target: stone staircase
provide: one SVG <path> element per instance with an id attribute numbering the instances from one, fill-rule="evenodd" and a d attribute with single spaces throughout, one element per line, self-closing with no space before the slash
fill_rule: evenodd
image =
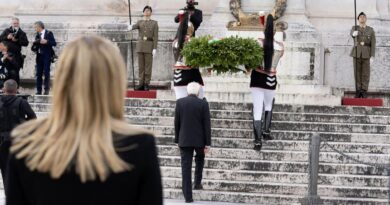
<path id="1" fill-rule="evenodd" d="M 274 140 L 265 143 L 261 152 L 254 151 L 252 147 L 251 104 L 244 103 L 210 102 L 212 121 L 212 150 L 207 156 L 205 165 L 203 186 L 205 190 L 193 192 L 195 200 L 230 202 L 254 204 L 299 204 L 299 199 L 307 194 L 308 151 L 309 141 L 314 132 L 319 132 L 322 140 L 327 141 L 341 151 L 364 162 L 377 163 L 388 163 L 390 159 L 390 108 L 377 108 L 276 104 L 274 112 L 273 129 Z M 387 205 L 389 180 L 386 170 L 356 163 L 343 157 L 326 146 L 322 146 L 320 155 L 319 182 L 318 193 L 326 204 Z M 173 143 L 173 119 L 175 100 L 159 100 L 127 99 L 125 111 L 129 122 L 156 132 L 161 167 L 163 176 L 165 198 L 182 199 L 181 186 L 181 176 L 179 150 Z M 46 115 L 51 106 L 49 97 L 34 96 L 30 100 L 34 109 L 39 115 Z"/>
<path id="2" fill-rule="evenodd" d="M 290 104 L 313 105 L 323 105 L 334 106 L 341 105 L 342 96 L 345 94 L 341 89 L 337 89 L 322 85 L 314 85 L 310 84 L 306 85 L 298 84 L 299 81 L 288 81 L 281 79 L 277 87 L 275 99 L 277 104 Z M 207 99 L 211 101 L 226 102 L 241 102 L 252 103 L 252 98 L 249 87 L 250 81 L 250 77 L 244 74 L 228 74 L 217 76 L 207 76 L 204 72 L 203 77 L 205 86 L 204 89 Z M 157 94 L 158 99 L 165 99 L 174 100 L 175 98 L 174 90 L 159 90 Z"/>

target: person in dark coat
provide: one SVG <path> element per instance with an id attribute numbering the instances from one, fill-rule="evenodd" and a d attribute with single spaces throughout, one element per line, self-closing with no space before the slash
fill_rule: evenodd
<path id="1" fill-rule="evenodd" d="M 52 62 L 52 58 L 55 54 L 53 49 L 57 44 L 53 34 L 51 31 L 45 29 L 44 23 L 38 20 L 35 24 L 35 28 L 36 32 L 35 40 L 33 44 L 32 49 L 37 54 L 36 59 L 36 77 L 37 95 L 42 95 L 42 78 L 44 74 L 44 95 L 48 95 L 50 90 L 50 67 Z"/>
<path id="2" fill-rule="evenodd" d="M 15 47 L 14 55 L 15 55 L 18 62 L 19 68 L 18 66 L 18 71 L 23 67 L 24 61 L 25 56 L 21 55 L 22 47 L 27 47 L 29 43 L 26 33 L 20 28 L 20 22 L 19 18 L 15 17 L 14 16 L 11 20 L 11 26 L 5 29 L 0 35 L 0 41 L 8 42 L 9 43 L 11 47 Z M 16 80 L 18 84 L 19 86 L 19 82 L 20 81 Z"/>
<path id="3" fill-rule="evenodd" d="M 4 73 L 4 79 L 1 75 L 0 80 L 6 80 L 11 79 L 15 80 L 18 84 L 19 87 L 20 77 L 19 78 L 20 63 L 20 55 L 16 54 L 17 52 L 17 48 L 7 41 L 3 41 L 1 42 L 0 43 L 0 53 L 1 51 L 0 60 L 0 68 L 2 73 Z"/>
<path id="4" fill-rule="evenodd" d="M 5 191 L 7 191 L 6 177 L 7 169 L 7 165 L 9 154 L 9 150 L 11 145 L 10 132 L 17 126 L 29 120 L 36 119 L 36 115 L 27 101 L 21 97 L 16 96 L 18 86 L 15 80 L 10 79 L 5 81 L 3 90 L 4 94 L 0 96 L 0 164 L 1 174 L 3 179 L 3 183 Z"/>
<path id="5" fill-rule="evenodd" d="M 179 145 L 181 156 L 182 178 L 182 189 L 186 203 L 193 202 L 191 178 L 191 170 L 194 150 L 196 152 L 195 161 L 196 165 L 195 170 L 195 178 L 194 189 L 201 189 L 203 188 L 201 183 L 204 164 L 205 154 L 209 151 L 211 144 L 211 127 L 210 112 L 208 102 L 205 100 L 198 98 L 200 87 L 199 83 L 193 82 L 188 84 L 187 88 L 189 95 L 187 97 L 177 100 L 175 114 L 175 118 L 174 122 L 175 126 L 175 137 L 174 142 Z"/>
<path id="6" fill-rule="evenodd" d="M 69 42 L 62 52 L 57 65 L 57 72 L 52 101 L 53 105 L 48 115 L 37 120 L 26 122 L 13 130 L 11 134 L 12 142 L 7 181 L 9 186 L 7 190 L 6 205 L 159 205 L 163 205 L 161 175 L 157 155 L 157 150 L 154 135 L 146 130 L 129 125 L 124 118 L 124 98 L 127 87 L 127 76 L 125 64 L 118 47 L 108 40 L 94 35 L 88 35 Z M 79 98 L 74 96 L 83 96 Z"/>

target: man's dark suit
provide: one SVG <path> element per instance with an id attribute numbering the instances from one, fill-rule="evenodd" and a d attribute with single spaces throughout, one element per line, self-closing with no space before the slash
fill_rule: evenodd
<path id="1" fill-rule="evenodd" d="M 22 47 L 24 47 L 28 46 L 29 42 L 26 33 L 20 28 L 19 27 L 16 31 L 13 27 L 8 27 L 10 28 L 6 28 L 1 34 L 0 37 L 0 41 L 4 41 L 8 43 L 8 47 L 9 52 L 13 54 L 13 58 L 16 60 L 16 64 L 17 64 L 15 68 L 11 70 L 11 78 L 15 80 L 18 84 L 19 87 L 20 83 L 20 79 L 19 74 L 20 68 L 22 68 L 24 63 L 24 57 L 21 53 Z M 13 34 L 16 40 L 17 41 L 15 41 L 8 39 L 8 34 Z"/>
<path id="2" fill-rule="evenodd" d="M 195 161 L 196 165 L 195 170 L 195 186 L 200 186 L 201 184 L 205 155 L 204 150 L 205 146 L 211 146 L 211 131 L 210 114 L 208 102 L 205 100 L 200 99 L 194 95 L 188 95 L 190 96 L 178 100 L 176 104 L 175 117 L 175 138 L 174 142 L 177 143 L 180 148 L 181 155 L 182 177 L 182 189 L 186 201 L 192 201 L 191 169 L 194 150 L 196 152 Z"/>
<path id="3" fill-rule="evenodd" d="M 22 52 L 21 51 L 22 46 L 24 47 L 28 46 L 29 42 L 26 33 L 21 29 L 19 28 L 16 32 L 11 26 L 10 28 L 6 28 L 1 34 L 0 37 L 0 41 L 5 41 L 9 42 L 14 45 L 17 49 L 18 53 Z M 7 38 L 9 34 L 14 34 L 15 39 L 16 37 L 16 42 L 13 41 Z"/>
<path id="4" fill-rule="evenodd" d="M 44 88 L 47 93 L 50 89 L 50 73 L 51 59 L 54 54 L 53 46 L 56 46 L 56 41 L 52 32 L 47 30 L 45 30 L 44 39 L 48 40 L 47 44 L 40 44 L 39 42 L 41 38 L 41 34 L 39 33 L 36 34 L 34 45 L 35 46 L 37 50 L 36 63 L 36 76 L 37 92 L 40 93 L 42 92 L 42 77 L 44 74 Z"/>

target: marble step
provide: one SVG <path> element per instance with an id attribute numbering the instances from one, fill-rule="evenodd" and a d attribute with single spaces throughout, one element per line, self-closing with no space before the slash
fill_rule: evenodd
<path id="1" fill-rule="evenodd" d="M 296 184 L 308 184 L 308 174 L 304 173 L 275 172 L 249 171 L 241 171 L 218 169 L 203 169 L 203 179 L 214 180 L 239 181 L 248 182 L 256 181 L 257 182 L 269 182 L 271 183 L 276 182 L 280 182 Z M 390 179 L 386 176 L 372 176 L 350 175 L 324 174 L 319 174 L 318 183 L 322 185 L 340 186 L 357 187 L 387 187 Z M 181 176 L 181 167 L 161 167 L 161 172 L 163 177 L 180 178 Z M 194 168 L 191 172 L 194 173 Z"/>
<path id="2" fill-rule="evenodd" d="M 272 132 L 273 137 L 277 140 L 309 140 L 315 132 L 319 133 L 323 141 L 347 142 L 366 143 L 381 143 L 388 144 L 390 140 L 390 134 L 358 133 L 346 133 L 328 132 L 306 131 L 301 131 L 281 130 L 273 129 Z M 233 138 L 240 138 L 253 139 L 253 129 L 236 129 L 216 128 L 212 128 L 212 137 Z M 174 135 L 174 130 L 173 126 L 164 126 L 142 125 L 137 126 L 153 131 L 156 135 Z"/>
<path id="3" fill-rule="evenodd" d="M 368 115 L 381 115 L 390 116 L 390 108 L 384 107 L 363 107 L 331 106 L 309 105 L 301 105 L 279 104 L 275 104 L 274 111 L 277 112 L 286 112 L 309 113 L 341 114 Z M 175 108 L 176 104 L 176 100 L 146 99 L 134 99 L 126 98 L 125 101 L 125 106 L 129 107 L 150 108 Z M 214 102 L 210 101 L 209 104 L 211 110 L 240 111 L 246 111 L 251 112 L 252 108 L 252 103 L 246 103 L 218 102 Z M 32 96 L 28 99 L 30 103 L 47 104 L 51 104 L 51 96 Z"/>
<path id="4" fill-rule="evenodd" d="M 293 162 L 308 162 L 309 158 L 308 151 L 272 150 L 261 150 L 261 152 L 252 149 L 222 148 L 217 147 L 213 147 L 207 155 L 207 157 L 211 158 L 228 159 L 234 159 L 239 161 L 244 160 L 278 161 Z M 388 164 L 390 161 L 390 154 L 381 154 L 359 153 L 349 153 L 348 156 L 360 161 L 367 163 Z M 356 164 L 357 162 L 341 155 L 335 152 L 320 152 L 320 163 L 347 164 Z M 159 155 L 164 156 L 180 156 L 180 151 L 176 146 L 162 145 L 158 146 Z"/>
<path id="5" fill-rule="evenodd" d="M 249 77 L 245 79 L 239 78 L 237 79 L 231 78 L 206 77 L 203 79 L 205 84 L 204 88 L 206 92 L 213 91 L 243 92 L 251 92 L 249 87 L 250 81 Z M 308 94 L 340 94 L 342 93 L 333 91 L 335 90 L 328 86 L 318 85 L 296 85 L 278 84 L 276 91 L 278 93 L 289 93 L 293 94 L 297 93 Z"/>
<path id="6" fill-rule="evenodd" d="M 299 122 L 294 122 L 272 121 L 272 129 L 276 130 L 299 131 L 308 131 L 327 132 L 350 133 L 359 133 L 386 134 L 390 134 L 390 125 L 350 124 L 329 123 Z M 247 120 L 220 120 L 212 119 L 211 124 L 212 130 L 220 130 L 217 128 L 223 128 L 224 131 L 229 130 L 233 132 L 239 132 L 246 131 L 249 135 L 253 128 L 252 126 L 252 122 Z M 130 116 L 125 116 L 126 120 L 130 123 L 136 125 L 150 126 L 154 128 L 163 126 L 164 127 L 173 127 L 174 122 L 173 117 Z M 49 113 L 37 113 L 39 117 L 46 116 Z M 218 137 L 222 135 L 217 134 Z"/>
<path id="7" fill-rule="evenodd" d="M 370 124 L 383 124 L 387 125 L 390 124 L 390 116 L 374 115 L 361 115 L 339 114 L 308 113 L 282 112 L 273 112 L 273 120 L 280 121 L 291 121 L 314 122 L 320 122 L 343 123 Z M 174 112 L 175 112 L 173 108 L 143 108 L 141 109 L 137 107 L 126 107 L 124 112 L 128 115 L 141 116 L 153 116 L 170 117 L 174 116 Z M 249 111 L 229 111 L 210 110 L 211 118 L 218 119 L 225 119 L 248 120 L 252 120 L 252 113 Z M 31 104 L 34 111 L 39 112 L 49 112 L 51 108 L 51 104 L 35 104 Z"/>
<path id="8" fill-rule="evenodd" d="M 209 156 L 205 162 L 205 168 L 216 169 L 239 170 L 259 171 L 274 172 L 283 172 L 308 173 L 308 163 L 306 162 L 278 161 L 276 158 L 275 161 L 267 160 L 257 160 L 241 159 L 243 160 L 220 158 L 211 158 Z M 387 171 L 385 168 L 381 168 L 358 164 L 349 164 L 327 163 L 320 163 L 319 168 L 319 173 L 324 174 L 352 175 L 386 176 L 387 176 Z M 159 155 L 160 163 L 161 166 L 173 166 L 180 167 L 180 156 L 167 156 Z"/>
<path id="9" fill-rule="evenodd" d="M 335 148 L 345 153 L 380 154 L 390 154 L 390 144 L 383 144 L 361 143 L 339 142 L 327 142 Z M 297 151 L 308 151 L 309 145 L 309 141 L 298 141 L 273 140 L 269 141 L 266 141 L 263 145 L 262 151 L 271 150 Z M 253 149 L 253 139 L 222 138 L 216 137 L 212 137 L 212 147 L 217 148 L 245 149 Z M 174 140 L 174 136 L 166 135 L 157 135 L 156 138 L 158 145 L 172 145 Z M 327 146 L 321 146 L 321 152 L 334 152 L 331 148 Z"/>
<path id="10" fill-rule="evenodd" d="M 315 122 L 307 122 L 285 121 L 277 121 L 273 120 L 272 124 L 272 128 L 278 130 L 285 130 L 308 131 L 333 132 L 350 133 L 371 133 L 390 134 L 390 125 L 364 124 L 331 123 Z M 173 117 L 165 117 L 143 116 L 125 116 L 129 123 L 140 125 L 172 126 L 174 125 L 174 121 Z M 211 127 L 215 128 L 236 129 L 234 130 L 243 129 L 253 129 L 252 121 L 248 120 L 241 120 L 219 119 L 211 119 Z"/>
<path id="11" fill-rule="evenodd" d="M 346 133 L 322 131 L 315 131 L 307 130 L 309 131 L 293 130 L 281 130 L 273 129 L 272 134 L 275 139 L 284 140 L 309 140 L 314 133 L 319 133 L 321 137 L 324 141 L 339 141 L 346 142 L 369 143 L 383 143 L 387 144 L 390 140 L 390 135 L 386 133 L 385 134 L 379 133 L 352 133 L 350 132 Z M 253 139 L 253 129 L 239 129 L 217 128 L 212 128 L 212 137 L 237 138 L 248 138 Z M 134 124 L 134 125 L 151 131 L 157 135 L 174 135 L 174 130 L 173 126 L 150 125 L 140 124 Z M 37 113 L 37 117 L 43 117 L 49 114 L 45 112 L 43 113 Z"/>
<path id="12" fill-rule="evenodd" d="M 277 182 L 272 183 L 254 182 L 231 181 L 221 180 L 210 180 L 206 179 L 202 181 L 203 191 L 217 191 L 230 192 L 253 193 L 271 194 L 288 195 L 295 195 L 304 196 L 307 192 L 307 184 L 296 184 Z M 387 198 L 388 188 L 386 187 L 354 187 L 340 186 L 318 185 L 318 193 L 321 193 L 321 196 L 344 197 L 378 198 L 383 199 Z M 164 177 L 163 182 L 164 188 L 169 189 L 180 189 L 182 181 L 181 178 L 172 178 Z"/>
<path id="13" fill-rule="evenodd" d="M 211 201 L 231 202 L 236 203 L 254 204 L 263 205 L 300 205 L 299 199 L 303 198 L 303 196 L 293 195 L 264 194 L 260 193 L 249 193 L 233 192 L 211 191 L 203 191 L 194 190 L 194 200 Z M 387 199 L 358 198 L 334 197 L 321 197 L 324 201 L 324 205 L 335 205 L 333 204 L 342 205 L 387 205 Z M 183 199 L 183 195 L 181 189 L 164 189 L 164 198 Z"/>
<path id="14" fill-rule="evenodd" d="M 275 103 L 284 104 L 312 105 L 321 105 L 336 106 L 341 105 L 341 96 L 337 96 L 328 94 L 311 94 L 289 93 L 276 93 L 275 98 Z M 206 91 L 205 96 L 208 100 L 212 101 L 227 102 L 252 102 L 252 97 L 250 92 L 228 91 Z M 166 90 L 159 90 L 157 93 L 157 99 L 164 99 L 171 100 L 175 99 L 174 91 Z"/>
<path id="15" fill-rule="evenodd" d="M 293 195 L 285 196 L 287 195 L 269 194 L 250 193 L 234 192 L 210 191 L 198 190 L 193 190 L 193 197 L 195 201 L 214 201 L 234 203 L 254 204 L 261 205 L 299 205 L 299 200 L 303 196 Z M 164 198 L 173 199 L 178 199 L 185 200 L 182 193 L 181 188 L 176 189 L 172 189 L 164 188 Z"/>

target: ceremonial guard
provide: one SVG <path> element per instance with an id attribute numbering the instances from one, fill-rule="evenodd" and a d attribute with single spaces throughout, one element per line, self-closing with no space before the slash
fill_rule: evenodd
<path id="1" fill-rule="evenodd" d="M 195 9 L 196 2 L 192 0 L 187 0 L 187 5 L 184 9 L 180 10 L 178 15 L 175 18 L 175 22 L 180 22 L 178 29 L 175 39 L 172 44 L 174 57 L 175 59 L 175 64 L 173 68 L 174 72 L 174 88 L 176 96 L 176 100 L 187 96 L 187 85 L 192 82 L 196 82 L 202 85 L 198 97 L 203 99 L 204 95 L 203 88 L 204 84 L 199 68 L 192 68 L 186 65 L 185 64 L 185 60 L 181 54 L 181 51 L 185 44 L 185 43 L 189 42 L 191 38 L 195 36 L 195 32 L 201 24 L 203 16 L 201 10 Z"/>
<path id="2" fill-rule="evenodd" d="M 370 65 L 373 61 L 375 56 L 376 43 L 375 32 L 373 28 L 366 25 L 367 18 L 365 13 L 361 12 L 358 17 L 359 26 L 354 26 L 351 31 L 351 35 L 354 39 L 355 44 L 353 48 L 351 53 L 351 57 L 353 57 L 354 71 L 356 92 L 355 98 L 366 98 L 369 85 L 370 77 Z"/>
<path id="3" fill-rule="evenodd" d="M 138 29 L 139 31 L 139 36 L 137 44 L 136 51 L 138 55 L 139 75 L 139 85 L 134 90 L 144 90 L 148 91 L 151 79 L 152 73 L 153 58 L 156 54 L 157 45 L 158 41 L 158 32 L 159 30 L 157 21 L 151 20 L 152 8 L 149 6 L 145 6 L 143 10 L 144 15 L 144 19 L 139 21 L 135 24 L 129 26 L 129 30 Z"/>
<path id="4" fill-rule="evenodd" d="M 276 69 L 279 63 L 280 58 L 283 56 L 284 50 L 284 32 L 279 30 L 274 34 L 274 21 L 272 15 L 268 15 L 265 24 L 264 39 L 257 40 L 264 50 L 264 58 L 263 65 L 258 68 L 252 70 L 251 75 L 250 85 L 253 101 L 253 123 L 255 143 L 254 149 L 260 151 L 262 146 L 262 138 L 265 140 L 272 140 L 270 131 L 272 118 L 272 112 L 274 101 L 275 91 L 277 84 Z M 264 119 L 262 122 L 263 109 L 264 107 Z"/>

